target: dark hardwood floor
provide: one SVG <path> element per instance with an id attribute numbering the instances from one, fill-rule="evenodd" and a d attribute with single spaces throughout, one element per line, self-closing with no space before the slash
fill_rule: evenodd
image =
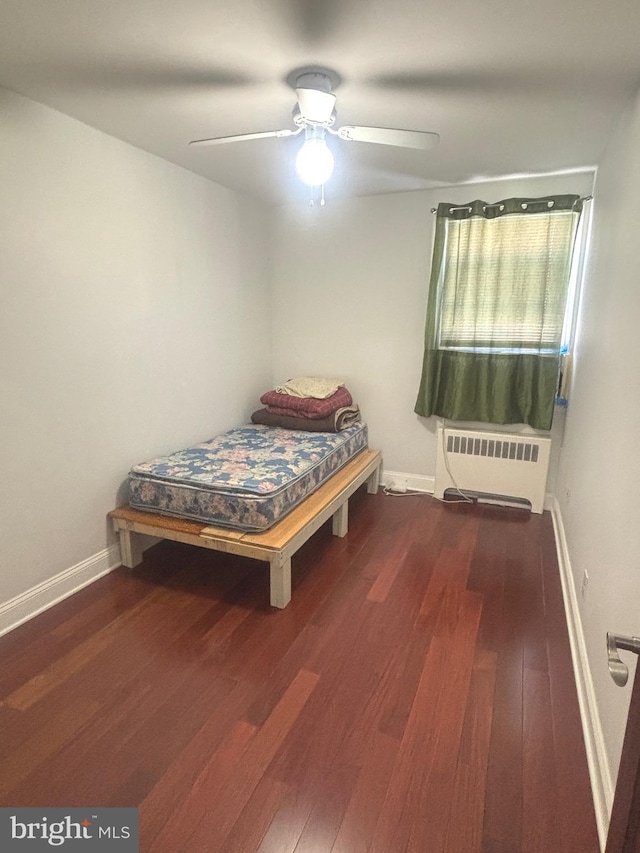
<path id="1" fill-rule="evenodd" d="M 598 853 L 598 845 L 550 517 L 510 509 L 439 503 L 427 496 L 373 496 L 361 491 L 350 502 L 350 533 L 338 540 L 326 525 L 294 556 L 294 599 L 283 612 L 269 608 L 267 565 L 168 542 L 153 547 L 137 571 L 117 570 L 1 639 L 0 806 L 139 806 L 143 853 L 409 853 Z"/>

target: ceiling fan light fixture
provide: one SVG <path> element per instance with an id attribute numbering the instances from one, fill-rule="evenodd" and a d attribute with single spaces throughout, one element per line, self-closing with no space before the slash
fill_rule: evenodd
<path id="1" fill-rule="evenodd" d="M 304 183 L 310 186 L 321 186 L 330 178 L 334 168 L 334 158 L 323 137 L 315 136 L 305 140 L 296 157 L 296 169 L 299 176 Z"/>

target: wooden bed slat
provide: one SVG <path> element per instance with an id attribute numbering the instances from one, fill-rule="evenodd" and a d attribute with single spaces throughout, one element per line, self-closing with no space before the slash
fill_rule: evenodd
<path id="1" fill-rule="evenodd" d="M 333 517 L 333 534 L 339 536 L 346 535 L 348 527 L 348 498 L 366 481 L 369 493 L 377 493 L 382 454 L 378 451 L 368 449 L 361 452 L 273 527 L 262 533 L 250 533 L 206 525 L 201 523 L 147 512 L 124 506 L 114 510 L 108 514 L 120 539 L 122 564 L 133 569 L 141 560 L 141 553 L 133 534 L 144 534 L 270 562 L 271 605 L 283 608 L 291 599 L 291 557 L 329 517 Z"/>

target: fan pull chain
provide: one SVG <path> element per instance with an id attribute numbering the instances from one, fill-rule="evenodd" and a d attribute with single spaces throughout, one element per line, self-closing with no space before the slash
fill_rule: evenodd
<path id="1" fill-rule="evenodd" d="M 326 202 L 324 192 L 324 183 L 320 187 L 320 193 L 319 206 L 325 206 Z M 311 194 L 309 202 L 309 207 L 311 208 L 315 207 L 314 192 L 315 187 L 311 187 Z"/>

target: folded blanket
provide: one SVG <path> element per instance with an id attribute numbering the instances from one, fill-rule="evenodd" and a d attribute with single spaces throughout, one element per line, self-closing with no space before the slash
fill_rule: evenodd
<path id="1" fill-rule="evenodd" d="M 324 399 L 335 393 L 338 389 L 344 385 L 342 381 L 335 379 L 316 377 L 309 377 L 306 376 L 288 380 L 284 385 L 276 386 L 275 390 L 279 393 L 302 398 L 306 397 L 320 399 Z"/>
<path id="2" fill-rule="evenodd" d="M 336 433 L 360 421 L 360 411 L 357 405 L 341 408 L 326 417 L 313 419 L 289 415 L 275 414 L 267 408 L 258 410 L 252 414 L 251 419 L 253 423 L 299 430 L 317 432 L 329 432 Z"/>
<path id="3" fill-rule="evenodd" d="M 353 405 L 353 399 L 346 387 L 342 386 L 329 397 L 322 399 L 306 397 L 302 398 L 280 393 L 275 390 L 268 391 L 260 397 L 260 401 L 263 405 L 282 410 L 278 413 L 291 414 L 312 419 L 326 417 L 340 408 Z"/>

